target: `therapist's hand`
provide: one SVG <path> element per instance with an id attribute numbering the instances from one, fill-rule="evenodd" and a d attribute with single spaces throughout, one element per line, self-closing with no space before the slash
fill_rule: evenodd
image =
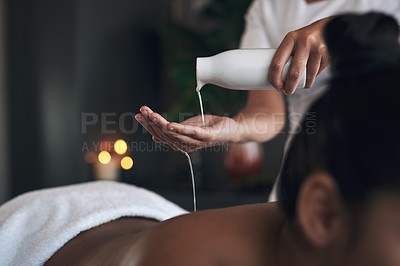
<path id="1" fill-rule="evenodd" d="M 307 69 L 306 82 L 305 88 L 310 88 L 319 74 L 329 66 L 329 58 L 323 37 L 323 29 L 325 25 L 331 18 L 330 17 L 315 22 L 303 28 L 290 32 L 287 34 L 278 48 L 273 58 L 269 71 L 269 80 L 273 86 L 279 91 L 283 91 L 285 94 L 289 95 L 294 93 L 302 75 L 305 69 Z M 284 67 L 289 59 L 291 55 L 293 58 L 286 80 L 282 83 L 282 75 Z"/>
<path id="2" fill-rule="evenodd" d="M 238 138 L 238 123 L 232 118 L 209 115 L 205 115 L 205 126 L 203 126 L 201 116 L 196 116 L 186 120 L 181 123 L 170 123 L 159 114 L 154 112 L 147 106 L 140 107 L 140 113 L 135 116 L 138 122 L 153 136 L 153 141 L 160 142 L 167 144 L 173 149 L 187 152 L 191 152 L 195 150 L 220 144 L 230 142 L 235 142 Z"/>

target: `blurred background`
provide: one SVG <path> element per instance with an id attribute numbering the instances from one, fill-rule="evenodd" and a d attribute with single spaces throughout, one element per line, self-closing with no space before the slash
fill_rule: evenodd
<path id="1" fill-rule="evenodd" d="M 30 190 L 102 179 L 116 180 L 152 189 L 185 208 L 192 210 L 192 195 L 189 165 L 185 156 L 151 140 L 151 136 L 133 119 L 142 105 L 147 105 L 170 120 L 181 121 L 199 113 L 199 106 L 195 90 L 195 59 L 199 56 L 210 56 L 225 50 L 237 48 L 244 25 L 243 17 L 251 1 L 247 0 L 81 0 L 77 1 L 23 0 L 0 0 L 0 203 Z M 227 145 L 192 153 L 198 192 L 198 209 L 223 207 L 265 201 L 280 165 L 285 134 L 281 134 L 272 141 L 252 148 L 257 151 L 259 161 L 244 172 L 224 164 Z M 247 92 L 228 90 L 208 85 L 202 91 L 206 113 L 233 116 L 244 106 Z"/>

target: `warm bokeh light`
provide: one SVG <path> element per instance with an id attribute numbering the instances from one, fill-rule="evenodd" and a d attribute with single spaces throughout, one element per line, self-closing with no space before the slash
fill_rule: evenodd
<path id="1" fill-rule="evenodd" d="M 103 151 L 99 153 L 98 158 L 98 159 L 100 163 L 105 165 L 109 163 L 110 163 L 111 159 L 111 157 L 110 153 L 106 151 Z"/>
<path id="2" fill-rule="evenodd" d="M 114 143 L 114 149 L 117 154 L 121 155 L 126 153 L 127 151 L 127 144 L 124 140 L 120 139 L 118 140 Z"/>
<path id="3" fill-rule="evenodd" d="M 86 153 L 84 158 L 87 163 L 92 164 L 96 162 L 96 159 L 97 157 L 95 152 L 89 151 L 91 152 L 88 152 Z"/>
<path id="4" fill-rule="evenodd" d="M 123 158 L 122 158 L 121 162 L 121 166 L 124 170 L 128 170 L 132 168 L 133 166 L 133 159 L 131 157 L 127 156 Z"/>

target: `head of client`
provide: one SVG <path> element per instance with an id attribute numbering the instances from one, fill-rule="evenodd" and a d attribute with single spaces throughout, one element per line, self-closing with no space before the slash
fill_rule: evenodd
<path id="1" fill-rule="evenodd" d="M 329 91 L 314 104 L 302 124 L 302 131 L 295 136 L 285 162 L 279 191 L 283 202 L 247 205 L 224 209 L 203 211 L 181 216 L 159 223 L 154 222 L 141 228 L 139 234 L 125 235 L 90 253 L 89 261 L 94 265 L 100 265 L 112 257 L 117 265 L 138 265 L 142 266 L 165 265 L 290 265 L 325 266 L 336 265 L 391 266 L 400 265 L 400 136 L 396 129 L 400 119 L 396 111 L 400 78 L 400 50 L 398 42 L 399 26 L 392 18 L 382 14 L 371 13 L 364 15 L 345 15 L 336 17 L 326 25 L 325 38 L 331 56 L 334 75 Z M 49 265 L 58 265 L 57 258 L 64 263 L 66 257 L 71 258 L 83 252 L 81 246 L 89 244 L 81 238 L 92 234 L 96 246 L 99 233 L 104 233 L 100 226 L 85 233 L 65 246 L 49 261 Z M 107 227 L 106 233 L 111 234 L 113 228 Z M 120 226 L 116 220 L 114 227 Z"/>
<path id="2" fill-rule="evenodd" d="M 399 27 L 393 19 L 381 14 L 370 13 L 366 15 L 346 15 L 335 18 L 326 27 L 324 33 L 331 60 L 334 77 L 331 82 L 329 92 L 314 104 L 303 122 L 301 131 L 295 138 L 286 159 L 279 189 L 280 196 L 284 200 L 279 203 L 290 221 L 291 231 L 305 246 L 295 248 L 299 250 L 305 249 L 311 253 L 313 260 L 321 265 L 400 265 L 400 138 L 397 129 L 400 119 L 397 109 L 400 85 L 400 72 Z"/>

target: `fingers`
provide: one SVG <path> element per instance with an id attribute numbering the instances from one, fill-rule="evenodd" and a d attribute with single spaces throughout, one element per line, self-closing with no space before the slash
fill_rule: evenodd
<path id="1" fill-rule="evenodd" d="M 145 106 L 144 105 L 141 109 L 140 107 L 141 116 L 139 113 L 136 117 L 139 123 L 141 123 L 153 136 L 162 141 L 166 141 L 165 140 L 162 135 L 163 134 L 159 134 L 159 130 L 158 129 L 150 118 L 150 114 L 154 113 L 149 107 Z"/>
<path id="2" fill-rule="evenodd" d="M 153 136 L 152 138 L 154 142 L 161 143 L 162 141 L 156 137 Z"/>
<path id="3" fill-rule="evenodd" d="M 147 118 L 148 115 L 154 112 L 150 109 L 150 108 L 146 106 L 142 106 L 140 109 L 140 111 L 143 115 L 144 116 Z"/>
<path id="4" fill-rule="evenodd" d="M 269 80 L 276 89 L 282 88 L 285 94 L 293 94 L 300 80 L 305 69 L 307 68 L 306 84 L 305 88 L 310 88 L 314 83 L 317 76 L 329 66 L 329 58 L 322 34 L 323 27 L 331 18 L 327 18 L 315 22 L 307 26 L 287 34 L 278 49 L 272 61 L 269 74 Z M 282 84 L 282 73 L 288 60 L 291 55 L 293 55 L 293 59 L 289 69 L 288 74 Z"/>
<path id="5" fill-rule="evenodd" d="M 170 136 L 174 139 L 174 141 L 187 145 L 192 145 L 201 148 L 207 146 L 207 142 L 206 144 L 205 142 L 194 138 L 180 133 L 170 132 Z"/>
<path id="6" fill-rule="evenodd" d="M 160 135 L 157 129 L 152 121 L 147 119 L 142 115 L 144 114 L 137 114 L 135 117 L 138 122 L 152 135 L 154 140 L 156 139 L 158 143 L 159 142 L 167 142 L 167 141 L 163 136 L 161 133 Z"/>
<path id="7" fill-rule="evenodd" d="M 318 74 L 320 69 L 322 56 L 320 53 L 314 53 L 311 53 L 309 60 L 308 58 L 307 68 L 307 72 L 306 83 L 305 88 L 311 88 L 315 81 L 316 77 Z"/>
<path id="8" fill-rule="evenodd" d="M 175 151 L 183 151 L 190 152 L 194 150 L 194 149 L 193 145 L 188 145 L 180 143 L 175 141 L 171 138 L 167 136 L 167 134 L 160 132 L 160 129 L 153 122 L 148 120 L 144 118 L 142 114 L 137 114 L 136 117 L 137 121 L 144 127 L 145 127 L 152 136 L 153 141 L 157 142 L 158 143 L 163 143 L 167 145 Z"/>
<path id="9" fill-rule="evenodd" d="M 166 127 L 168 123 L 162 116 L 157 113 L 152 112 L 148 115 L 147 119 L 147 123 L 149 123 L 152 129 L 156 134 L 155 136 L 167 144 L 174 148 L 180 147 L 180 143 L 178 143 L 170 136 Z"/>
<path id="10" fill-rule="evenodd" d="M 169 123 L 166 119 L 159 114 L 157 113 L 151 112 L 153 113 L 149 114 L 148 119 L 152 121 L 154 124 L 154 126 L 156 126 L 165 132 L 167 132 L 167 126 Z"/>
<path id="11" fill-rule="evenodd" d="M 141 114 L 137 114 L 135 117 L 138 122 L 155 138 L 160 142 L 166 142 L 166 141 L 158 132 L 155 127 L 154 123 L 150 120 L 149 115 L 154 112 L 149 108 L 150 107 L 144 106 L 140 108 L 140 110 Z"/>
<path id="12" fill-rule="evenodd" d="M 135 119 L 148 131 L 151 135 L 155 137 L 159 140 L 161 139 L 157 136 L 156 137 L 156 133 L 148 122 L 144 117 L 142 114 L 137 114 L 136 116 L 135 114 Z"/>
<path id="13" fill-rule="evenodd" d="M 149 132 L 156 139 L 160 142 L 166 143 L 174 149 L 176 148 L 176 143 L 164 132 L 167 130 L 163 130 L 162 124 L 165 124 L 164 125 L 168 124 L 168 120 L 167 122 L 162 116 L 158 114 L 153 112 L 149 107 L 145 106 L 144 106 L 139 110 L 143 113 L 142 114 L 138 114 L 136 117 L 139 123 L 141 123 Z M 157 124 L 157 123 L 161 123 L 161 126 Z"/>
<path id="14" fill-rule="evenodd" d="M 173 147 L 177 147 L 182 150 L 186 151 L 188 150 L 198 149 L 204 147 L 204 143 L 195 139 L 177 133 L 168 126 L 170 123 L 163 118 L 163 117 L 156 113 L 149 114 L 149 117 L 153 122 L 154 124 L 153 128 L 167 143 Z"/>
<path id="15" fill-rule="evenodd" d="M 289 59 L 294 48 L 295 40 L 292 33 L 287 34 L 282 42 L 278 48 L 272 60 L 268 74 L 268 78 L 272 86 L 279 91 L 282 91 L 283 87 L 282 75 L 284 67 Z"/>
<path id="16" fill-rule="evenodd" d="M 306 46 L 301 46 L 296 49 L 296 50 L 285 81 L 283 91 L 286 95 L 290 95 L 294 93 L 301 78 L 305 69 L 306 69 L 307 64 L 310 52 L 309 48 Z"/>
<path id="17" fill-rule="evenodd" d="M 317 76 L 318 75 L 321 73 L 329 66 L 330 62 L 329 56 L 327 52 L 326 53 L 326 48 L 324 48 L 325 50 L 323 54 L 322 54 L 320 66 Z"/>
<path id="18" fill-rule="evenodd" d="M 155 142 L 159 142 L 164 143 L 171 147 L 174 151 L 180 151 L 191 152 L 198 149 L 206 147 L 208 143 L 204 143 L 200 141 L 167 129 L 167 127 L 170 123 L 157 113 L 153 112 L 150 108 L 146 107 L 142 107 L 140 110 L 142 113 L 135 116 L 138 122 L 152 135 Z"/>
<path id="19" fill-rule="evenodd" d="M 182 135 L 184 135 L 193 139 L 198 140 L 204 142 L 208 142 L 212 141 L 212 137 L 209 131 L 203 128 L 196 126 L 187 125 L 183 125 L 178 123 L 169 123 L 171 124 L 167 127 L 170 129 Z"/>

